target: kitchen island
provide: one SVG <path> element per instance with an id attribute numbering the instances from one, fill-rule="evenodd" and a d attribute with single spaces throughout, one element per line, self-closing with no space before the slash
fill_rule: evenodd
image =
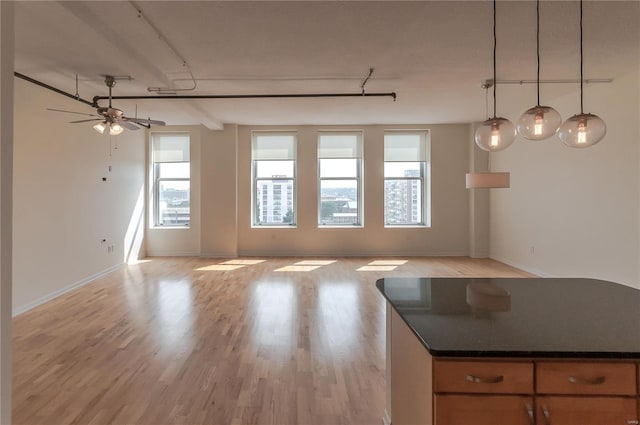
<path id="1" fill-rule="evenodd" d="M 378 280 L 377 286 L 387 301 L 387 389 L 389 394 L 384 422 L 395 425 L 416 424 L 433 425 L 573 425 L 629 425 L 638 423 L 640 371 L 640 291 L 626 286 L 594 279 L 554 278 L 386 278 Z"/>

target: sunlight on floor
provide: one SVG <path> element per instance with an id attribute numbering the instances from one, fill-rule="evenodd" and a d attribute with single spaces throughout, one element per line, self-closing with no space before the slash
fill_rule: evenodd
<path id="1" fill-rule="evenodd" d="M 228 271 L 235 270 L 246 266 L 243 265 L 235 264 L 213 264 L 215 265 L 206 266 L 195 269 L 197 271 Z"/>
<path id="2" fill-rule="evenodd" d="M 134 265 L 139 264 L 152 262 L 154 260 L 148 259 L 144 259 L 142 260 L 131 260 L 126 264 L 130 265 Z"/>
<path id="3" fill-rule="evenodd" d="M 331 264 L 336 262 L 338 260 L 304 260 L 302 261 L 296 262 L 295 265 L 306 266 L 304 265 L 314 266 L 312 265 L 322 266 Z"/>
<path id="4" fill-rule="evenodd" d="M 356 270 L 359 271 L 390 271 L 394 270 L 398 267 L 394 265 L 367 265 L 361 267 Z"/>
<path id="5" fill-rule="evenodd" d="M 221 264 L 242 265 L 253 265 L 262 263 L 266 261 L 267 260 L 257 259 L 233 259 L 221 263 Z"/>
<path id="6" fill-rule="evenodd" d="M 289 265 L 291 266 L 286 266 L 273 270 L 276 272 L 307 272 L 312 271 L 322 266 L 315 265 L 317 266 L 307 265 Z"/>
<path id="7" fill-rule="evenodd" d="M 384 260 L 375 260 L 371 261 L 368 265 L 358 268 L 357 271 L 393 271 L 399 266 L 406 264 L 409 260 L 396 260 L 386 259 Z"/>
<path id="8" fill-rule="evenodd" d="M 261 259 L 231 259 L 218 264 L 201 267 L 194 270 L 199 271 L 230 271 L 245 267 L 246 266 L 259 264 L 268 261 Z"/>
<path id="9" fill-rule="evenodd" d="M 374 260 L 376 261 L 372 261 L 367 265 L 374 266 L 390 266 L 392 265 L 397 266 L 406 264 L 409 260 Z"/>

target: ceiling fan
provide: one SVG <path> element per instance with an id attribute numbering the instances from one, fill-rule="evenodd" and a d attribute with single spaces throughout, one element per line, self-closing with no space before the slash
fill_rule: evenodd
<path id="1" fill-rule="evenodd" d="M 110 135 L 119 135 L 124 131 L 124 127 L 130 130 L 138 130 L 142 127 L 148 127 L 152 125 L 164 126 L 166 122 L 162 121 L 130 117 L 126 117 L 122 110 L 112 107 L 111 100 L 112 89 L 116 83 L 114 76 L 105 76 L 105 83 L 109 89 L 109 107 L 97 107 L 96 114 L 92 114 L 63 110 L 47 108 L 52 111 L 70 113 L 89 116 L 98 118 L 85 119 L 83 120 L 72 121 L 69 123 L 78 123 L 96 121 L 101 121 L 92 126 L 98 133 L 103 134 L 107 128 Z"/>

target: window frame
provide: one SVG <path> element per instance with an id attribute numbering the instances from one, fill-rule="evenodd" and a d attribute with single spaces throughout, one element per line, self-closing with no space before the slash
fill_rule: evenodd
<path id="1" fill-rule="evenodd" d="M 252 131 L 251 136 L 251 179 L 252 183 L 251 192 L 251 228 L 297 228 L 297 132 L 293 131 L 279 130 L 268 131 L 262 130 L 258 131 Z M 258 222 L 259 209 L 257 203 L 258 181 L 281 181 L 285 182 L 292 181 L 292 188 L 291 192 L 293 219 L 291 223 L 272 223 Z M 293 136 L 293 159 L 254 159 L 255 144 L 261 135 L 278 136 Z M 293 165 L 292 170 L 292 176 L 274 177 L 258 177 L 258 162 L 271 162 L 273 161 L 284 162 L 291 161 Z"/>
<path id="2" fill-rule="evenodd" d="M 430 140 L 430 131 L 427 129 L 393 129 L 384 131 L 383 144 L 383 151 L 387 151 L 387 135 L 399 134 L 410 135 L 417 135 L 421 137 L 421 141 L 423 153 L 422 161 L 405 161 L 387 160 L 383 156 L 383 222 L 385 228 L 405 228 L 418 227 L 420 228 L 431 227 L 431 202 L 430 198 L 431 190 L 431 172 L 430 149 L 431 145 Z M 387 217 L 387 181 L 421 181 L 421 216 L 419 222 L 415 223 L 389 223 Z M 403 176 L 387 177 L 386 172 L 386 164 L 395 162 L 400 163 L 415 163 L 419 164 L 420 176 L 416 177 L 412 176 Z"/>
<path id="3" fill-rule="evenodd" d="M 161 222 L 160 215 L 160 183 L 164 181 L 180 181 L 189 182 L 189 203 L 191 203 L 191 135 L 189 132 L 168 132 L 156 131 L 150 133 L 150 154 L 151 174 L 150 178 L 152 186 L 153 208 L 152 214 L 153 224 L 152 228 L 157 229 L 189 229 L 191 226 L 191 205 L 189 207 L 189 222 L 181 224 L 166 224 Z M 189 149 L 189 161 L 155 161 L 155 150 L 154 145 L 156 136 L 163 135 L 184 136 L 188 139 Z M 169 163 L 182 164 L 189 163 L 189 178 L 171 177 L 160 177 L 160 164 L 167 164 Z"/>
<path id="4" fill-rule="evenodd" d="M 364 227 L 363 178 L 364 150 L 364 131 L 360 130 L 323 130 L 318 132 L 317 141 L 317 228 L 360 228 Z M 322 197 L 322 181 L 336 181 L 355 180 L 357 193 L 356 195 L 357 203 L 356 223 L 337 223 L 323 224 L 321 219 Z M 357 157 L 336 157 L 324 158 L 320 157 L 320 140 L 323 135 L 334 135 L 357 136 L 357 150 L 359 154 Z M 322 168 L 321 166 L 322 159 L 356 159 L 356 177 L 335 176 L 322 178 L 321 173 Z"/>

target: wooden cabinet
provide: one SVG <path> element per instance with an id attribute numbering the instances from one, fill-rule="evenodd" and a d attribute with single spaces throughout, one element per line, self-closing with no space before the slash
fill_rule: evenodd
<path id="1" fill-rule="evenodd" d="M 458 393 L 533 394 L 533 362 L 500 362 L 478 361 L 444 361 L 436 360 L 434 364 L 434 384 L 436 393 Z"/>
<path id="2" fill-rule="evenodd" d="M 631 425 L 637 423 L 637 403 L 636 398 L 626 397 L 582 397 L 560 396 L 540 396 L 536 398 L 537 412 L 537 425 L 617 425 Z"/>
<path id="3" fill-rule="evenodd" d="M 636 367 L 634 363 L 623 363 L 576 361 L 553 362 L 545 361 L 539 361 L 536 365 L 536 393 L 543 394 L 605 395 L 623 395 L 636 396 L 637 388 L 635 376 L 636 372 Z"/>
<path id="4" fill-rule="evenodd" d="M 391 412 L 393 425 L 432 425 L 432 403 L 431 399 L 432 389 L 432 358 L 422 344 L 395 311 L 392 311 L 391 332 L 391 338 L 392 346 L 390 372 L 391 386 Z M 402 347 L 394 350 L 393 347 Z"/>
<path id="5" fill-rule="evenodd" d="M 567 359 L 563 361 L 544 359 L 480 359 L 430 356 L 429 352 L 397 313 L 392 310 L 388 331 L 391 359 L 388 377 L 391 385 L 391 421 L 393 425 L 622 425 L 639 425 L 640 397 L 640 368 L 637 361 L 595 360 Z"/>
<path id="6" fill-rule="evenodd" d="M 433 362 L 434 374 L 434 423 L 438 425 L 494 425 L 503 423 L 517 425 L 534 425 L 535 408 L 533 395 L 534 385 L 533 361 L 473 361 L 437 360 Z"/>
<path id="7" fill-rule="evenodd" d="M 629 425 L 636 424 L 638 419 L 637 400 L 636 364 L 627 362 L 607 362 L 567 361 L 561 362 L 539 361 L 536 365 L 536 387 L 537 425 L 587 425 L 616 424 Z"/>
<path id="8" fill-rule="evenodd" d="M 499 424 L 520 425 L 534 425 L 534 404 L 532 396 L 514 396 L 494 395 L 490 396 L 470 395 L 440 395 L 436 394 L 434 398 L 435 414 L 435 424 L 440 425 L 495 425 Z"/>

